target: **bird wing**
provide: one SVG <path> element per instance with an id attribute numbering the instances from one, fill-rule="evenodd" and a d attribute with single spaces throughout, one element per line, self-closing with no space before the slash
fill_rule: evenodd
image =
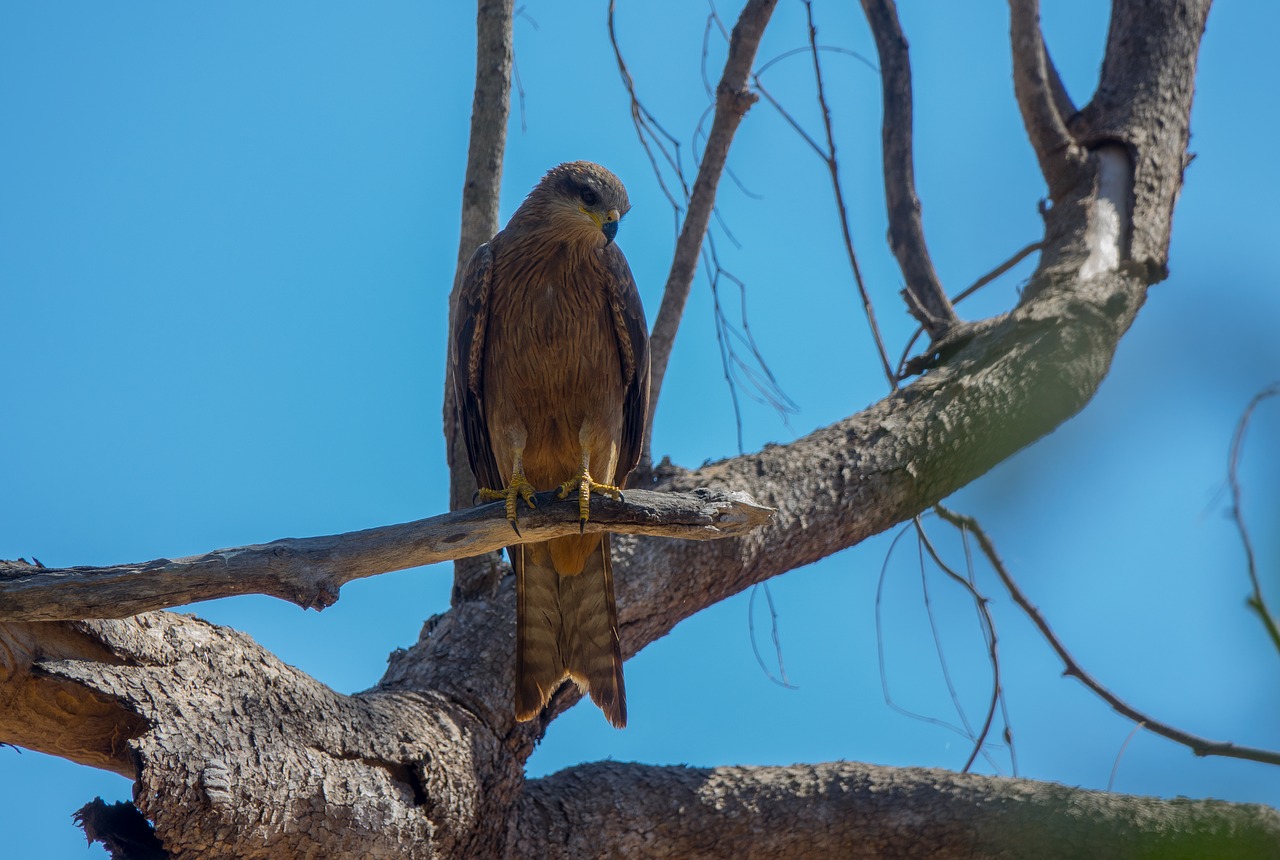
<path id="1" fill-rule="evenodd" d="M 484 383 L 483 375 L 492 274 L 493 254 L 489 243 L 484 243 L 474 252 L 463 274 L 452 324 L 453 342 L 453 373 L 459 418 L 461 422 L 472 471 L 481 487 L 500 489 L 506 486 L 506 478 L 499 470 L 492 451 L 483 401 Z"/>
<path id="2" fill-rule="evenodd" d="M 613 310 L 615 329 L 624 377 L 623 423 L 617 470 L 617 485 L 622 486 L 625 478 L 637 465 L 641 456 L 648 410 L 650 378 L 650 362 L 648 328 L 636 283 L 625 257 L 616 244 L 610 244 L 604 250 L 609 292 Z"/>

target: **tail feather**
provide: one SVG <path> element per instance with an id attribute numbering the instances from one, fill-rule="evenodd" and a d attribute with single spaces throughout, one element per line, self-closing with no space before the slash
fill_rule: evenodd
<path id="1" fill-rule="evenodd" d="M 603 535 L 598 548 L 588 556 L 581 572 L 575 575 L 560 575 L 551 564 L 551 554 L 547 544 L 527 544 L 516 548 L 512 554 L 518 580 L 516 679 L 516 716 L 520 721 L 535 718 L 564 679 L 571 678 L 583 692 L 587 693 L 614 726 L 621 728 L 626 725 L 626 706 L 608 535 Z"/>

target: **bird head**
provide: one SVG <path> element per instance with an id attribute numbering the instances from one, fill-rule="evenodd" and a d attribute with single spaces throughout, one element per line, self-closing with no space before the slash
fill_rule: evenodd
<path id="1" fill-rule="evenodd" d="M 626 191 L 620 180 L 609 170 L 590 162 L 578 161 L 559 165 L 548 172 L 528 196 L 512 220 L 519 218 L 538 219 L 542 226 L 564 236 L 598 247 L 608 246 L 616 236 L 620 220 L 630 207 Z"/>

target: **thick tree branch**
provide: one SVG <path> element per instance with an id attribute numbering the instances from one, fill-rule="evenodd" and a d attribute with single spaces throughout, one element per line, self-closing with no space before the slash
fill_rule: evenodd
<path id="1" fill-rule="evenodd" d="M 889 222 L 889 243 L 905 279 L 904 297 L 912 314 L 925 328 L 933 340 L 938 340 L 958 322 L 958 317 L 939 280 L 929 255 L 923 232 L 920 201 L 916 193 L 912 151 L 913 103 L 908 45 L 901 28 L 893 0 L 862 0 L 862 5 L 875 40 L 879 57 L 883 105 L 882 136 L 883 169 Z"/>
<path id="2" fill-rule="evenodd" d="M 607 762 L 576 767 L 530 783 L 520 806 L 520 858 L 562 858 L 628 856 L 652 858 L 903 857 L 927 856 L 931 858 L 1017 857 L 1052 858 L 1185 856 L 1268 857 L 1280 838 L 1280 813 L 1266 806 L 1114 795 L 1029 780 L 1012 780 L 930 769 L 881 767 L 846 762 L 786 767 L 722 767 L 706 769 Z M 617 822 L 618 810 L 626 810 L 625 824 Z"/>
<path id="3" fill-rule="evenodd" d="M 1198 50 L 1212 0 L 1164 0 L 1154 8 L 1148 0 L 1114 0 L 1098 88 L 1091 102 L 1081 111 L 1079 137 L 1092 146 L 1120 142 L 1128 151 L 1133 162 L 1132 209 L 1141 216 L 1134 219 L 1128 257 L 1153 269 L 1153 277 L 1162 277 L 1167 262 L 1174 207 L 1182 184 L 1190 133 L 1190 112 L 1170 109 L 1175 105 L 1190 104 L 1194 93 Z"/>
<path id="4" fill-rule="evenodd" d="M 1068 187 L 1076 182 L 1084 155 L 1067 127 L 1066 118 L 1059 111 L 1065 91 L 1055 69 L 1051 65 L 1040 25 L 1039 0 L 1010 0 L 1011 26 L 1015 93 L 1028 134 L 1053 200 L 1057 203 Z"/>
<path id="5" fill-rule="evenodd" d="M 412 522 L 337 535 L 273 541 L 267 544 L 216 550 L 199 556 L 102 567 L 45 568 L 20 562 L 0 562 L 0 621 L 49 621 L 88 618 L 118 618 L 208 599 L 247 594 L 268 594 L 308 608 L 322 609 L 335 603 L 341 586 L 355 579 L 502 550 L 504 546 L 579 533 L 577 499 L 559 500 L 554 490 L 539 494 L 536 510 L 520 509 L 520 536 L 514 535 L 499 502 Z M 695 540 L 743 535 L 767 521 L 771 513 L 742 494 L 701 492 L 678 494 L 629 490 L 622 501 L 596 496 L 586 531 L 657 535 Z"/>
<path id="6" fill-rule="evenodd" d="M 433 693 L 340 695 L 268 653 L 244 634 L 173 613 L 150 613 L 123 620 L 31 624 L 0 623 L 0 669 L 5 682 L 0 700 L 0 737 L 77 761 L 107 768 L 135 779 L 134 799 L 174 858 L 273 858 L 309 856 L 379 858 L 483 856 L 483 822 L 512 805 L 521 775 L 498 737 L 473 715 Z M 279 813 L 262 814 L 279 801 Z"/>
<path id="7" fill-rule="evenodd" d="M 462 193 L 461 227 L 454 280 L 448 303 L 450 321 L 456 309 L 456 292 L 467 263 L 477 247 L 498 232 L 499 204 L 507 124 L 510 110 L 510 86 L 513 63 L 513 0 L 479 0 L 477 7 L 477 59 L 467 163 Z M 470 470 L 466 445 L 459 427 L 452 375 L 453 361 L 446 360 L 443 411 L 443 422 L 450 475 L 450 510 L 469 507 L 477 486 Z M 493 554 L 455 563 L 455 599 L 492 588 L 500 558 Z M 453 348 L 450 324 L 447 349 L 450 355 Z"/>
<path id="8" fill-rule="evenodd" d="M 650 344 L 651 380 L 648 426 L 651 435 L 653 419 L 673 344 L 691 288 L 703 242 L 714 206 L 718 185 L 733 137 L 744 116 L 758 98 L 748 89 L 748 81 L 761 38 L 778 0 L 748 0 L 732 32 L 728 55 L 716 93 L 716 108 L 664 291 L 663 298 L 653 325 Z M 647 438 L 643 448 L 648 452 L 650 445 Z"/>

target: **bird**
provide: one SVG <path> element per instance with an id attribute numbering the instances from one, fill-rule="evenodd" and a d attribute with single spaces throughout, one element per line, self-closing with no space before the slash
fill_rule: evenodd
<path id="1" fill-rule="evenodd" d="M 503 500 L 508 520 L 519 535 L 517 503 L 535 507 L 535 493 L 549 490 L 578 498 L 580 533 L 543 542 L 517 543 L 507 548 L 517 588 L 515 715 L 518 722 L 536 718 L 565 679 L 572 680 L 618 729 L 626 726 L 627 711 L 608 533 L 585 533 L 592 493 L 618 498 L 641 456 L 648 410 L 650 363 L 647 325 L 636 282 L 615 237 L 630 204 L 623 184 L 609 169 L 577 160 L 552 167 L 526 197 L 502 230 L 474 252 L 463 273 L 451 327 L 453 372 L 459 417 L 480 501 Z"/>

